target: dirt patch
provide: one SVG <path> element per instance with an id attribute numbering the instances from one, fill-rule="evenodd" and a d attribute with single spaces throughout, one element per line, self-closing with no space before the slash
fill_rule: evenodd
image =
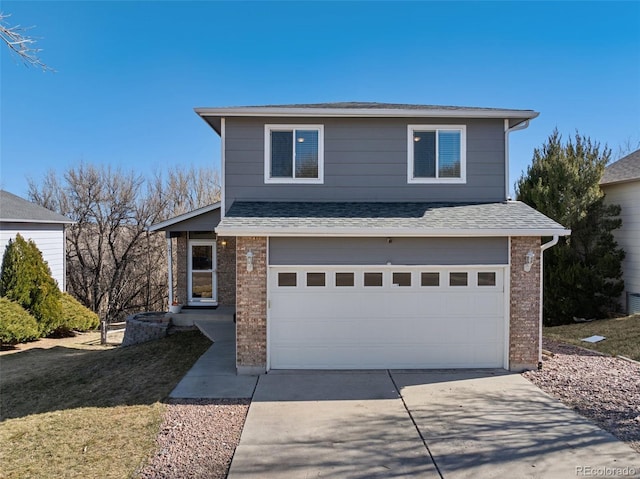
<path id="1" fill-rule="evenodd" d="M 523 373 L 525 377 L 546 392 L 628 444 L 635 450 L 640 452 L 640 365 L 585 349 L 544 339 L 543 347 L 555 355 L 544 359 L 542 370 Z"/>
<path id="2" fill-rule="evenodd" d="M 102 350 L 118 346 L 122 341 L 123 333 L 115 333 L 109 334 L 109 343 L 106 345 L 100 345 L 100 331 L 90 331 L 88 332 L 76 332 L 74 337 L 54 338 L 43 338 L 31 342 L 18 344 L 8 349 L 0 350 L 0 356 L 12 354 L 33 349 L 50 349 L 59 346 L 70 348 L 97 350 Z"/>
<path id="3" fill-rule="evenodd" d="M 148 464 L 142 471 L 139 477 L 145 479 L 172 479 L 176 478 L 225 479 L 235 450 L 238 445 L 250 403 L 250 399 L 173 399 L 167 406 L 160 432 L 157 439 L 158 447 L 157 451 Z"/>

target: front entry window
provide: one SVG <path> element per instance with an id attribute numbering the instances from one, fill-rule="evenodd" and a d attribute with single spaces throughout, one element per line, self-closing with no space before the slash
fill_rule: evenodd
<path id="1" fill-rule="evenodd" d="M 216 294 L 216 276 L 215 241 L 195 240 L 190 242 L 189 251 L 189 304 L 195 305 L 209 303 L 215 303 L 217 299 Z"/>

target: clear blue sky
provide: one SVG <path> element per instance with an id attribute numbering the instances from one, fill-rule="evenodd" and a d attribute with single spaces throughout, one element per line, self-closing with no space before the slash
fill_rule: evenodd
<path id="1" fill-rule="evenodd" d="M 541 145 L 556 126 L 566 138 L 578 131 L 616 150 L 627 141 L 640 142 L 640 2 L 310 2 L 97 2 L 2 1 L 1 11 L 12 14 L 11 22 L 34 27 L 30 35 L 40 38 L 41 58 L 57 72 L 48 74 L 21 66 L 1 46 L 1 188 L 26 197 L 28 176 L 38 181 L 51 167 L 59 172 L 82 161 L 108 164 L 142 172 L 160 170 L 177 163 L 219 166 L 219 139 L 193 111 L 194 107 L 349 101 L 370 101 L 533 109 L 541 113 L 528 129 L 511 134 L 511 185 L 531 161 L 533 149 Z"/>

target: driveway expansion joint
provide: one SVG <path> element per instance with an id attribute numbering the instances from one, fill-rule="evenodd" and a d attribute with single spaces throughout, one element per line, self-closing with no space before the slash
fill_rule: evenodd
<path id="1" fill-rule="evenodd" d="M 434 465 L 437 472 L 441 479 L 445 479 L 429 447 L 425 438 L 419 428 L 415 420 L 402 395 L 401 390 L 396 383 L 390 370 L 386 369 L 387 373 L 397 392 L 399 397 L 402 402 L 403 406 L 412 422 L 415 429 L 421 439 L 424 446 L 430 458 Z"/>

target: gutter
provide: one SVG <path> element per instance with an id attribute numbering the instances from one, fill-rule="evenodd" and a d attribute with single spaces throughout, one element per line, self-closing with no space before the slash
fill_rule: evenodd
<path id="1" fill-rule="evenodd" d="M 221 224 L 215 228 L 216 235 L 225 236 L 257 236 L 280 237 L 359 237 L 483 237 L 498 237 L 521 236 L 539 237 L 546 236 L 565 236 L 570 234 L 570 230 L 557 228 L 541 229 L 502 229 L 498 228 L 486 229 L 478 229 L 412 228 L 335 227 L 329 226 L 299 227 L 251 227 L 229 226 Z"/>
<path id="2" fill-rule="evenodd" d="M 543 290 L 544 268 L 543 255 L 546 250 L 556 245 L 559 241 L 559 237 L 556 233 L 553 237 L 551 241 L 545 243 L 540 246 L 540 298 L 539 325 L 539 344 L 538 365 L 538 369 L 542 369 L 542 343 L 543 321 L 543 316 L 544 312 L 543 305 Z"/>
<path id="3" fill-rule="evenodd" d="M 393 117 L 410 118 L 414 117 L 453 118 L 504 118 L 529 120 L 537 117 L 540 113 L 530 110 L 511 110 L 499 109 L 465 108 L 461 107 L 453 109 L 440 108 L 424 109 L 418 108 L 414 109 L 398 108 L 341 108 L 329 107 L 325 108 L 305 107 L 262 106 L 264 107 L 197 107 L 193 110 L 203 118 L 208 116 L 221 117 L 315 117 Z"/>

